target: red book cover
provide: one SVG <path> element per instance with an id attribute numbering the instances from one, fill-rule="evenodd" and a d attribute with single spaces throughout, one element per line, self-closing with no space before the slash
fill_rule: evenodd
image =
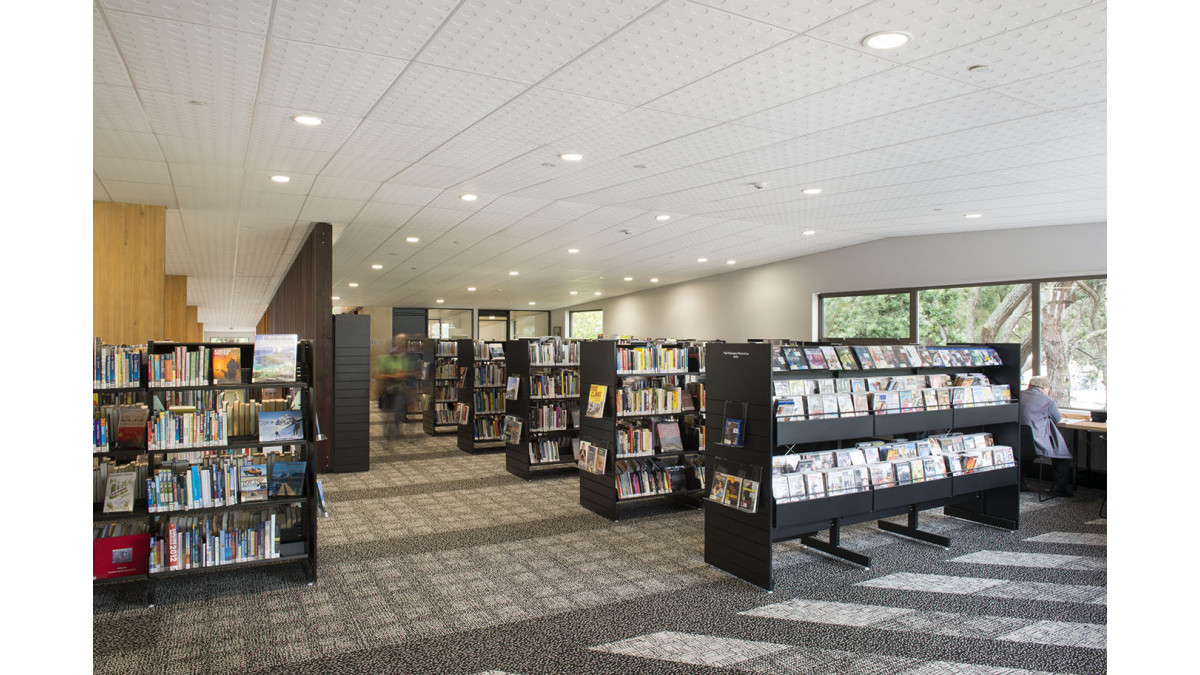
<path id="1" fill-rule="evenodd" d="M 132 535 L 94 539 L 93 566 L 93 580 L 142 574 L 148 573 L 148 565 L 150 534 L 137 534 Z"/>

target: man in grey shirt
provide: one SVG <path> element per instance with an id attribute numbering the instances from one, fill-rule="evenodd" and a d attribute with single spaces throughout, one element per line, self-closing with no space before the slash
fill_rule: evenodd
<path id="1" fill-rule="evenodd" d="M 1052 494 L 1059 496 L 1074 497 L 1069 487 L 1070 469 L 1072 456 L 1065 440 L 1055 425 L 1062 417 L 1054 400 L 1045 393 L 1049 386 L 1049 377 L 1037 376 L 1030 379 L 1029 388 L 1020 394 L 1018 420 L 1020 424 L 1031 426 L 1035 453 L 1051 459 L 1054 475 Z"/>

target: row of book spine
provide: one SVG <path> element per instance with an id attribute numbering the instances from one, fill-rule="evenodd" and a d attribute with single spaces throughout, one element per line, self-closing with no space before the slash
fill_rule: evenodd
<path id="1" fill-rule="evenodd" d="M 615 394 L 616 416 L 636 414 L 668 414 L 682 412 L 682 394 L 680 389 L 676 387 L 639 389 L 624 388 L 616 390 Z"/>
<path id="2" fill-rule="evenodd" d="M 530 365 L 535 366 L 564 365 L 578 365 L 580 358 L 580 346 L 578 342 L 553 343 L 541 344 L 530 341 L 528 345 Z"/>
<path id="3" fill-rule="evenodd" d="M 560 461 L 560 443 L 559 439 L 543 438 L 529 443 L 530 462 L 534 464 Z"/>
<path id="4" fill-rule="evenodd" d="M 93 523 L 93 539 L 107 538 L 149 533 L 149 523 L 143 519 L 137 520 L 129 520 L 97 522 Z"/>
<path id="5" fill-rule="evenodd" d="M 435 366 L 434 379 L 450 380 L 457 379 L 458 374 L 454 360 L 439 360 Z"/>
<path id="6" fill-rule="evenodd" d="M 533 406 L 530 412 L 533 426 L 532 430 L 537 431 L 564 430 L 568 428 L 572 419 L 571 406 L 559 404 Z"/>
<path id="7" fill-rule="evenodd" d="M 491 390 L 477 391 L 473 392 L 474 406 L 477 414 L 482 413 L 503 413 L 505 410 L 505 400 L 503 391 L 497 389 Z"/>
<path id="8" fill-rule="evenodd" d="M 474 365 L 475 386 L 502 386 L 506 385 L 506 379 L 504 363 L 486 362 Z"/>
<path id="9" fill-rule="evenodd" d="M 250 457 L 234 455 L 213 460 L 204 464 L 190 464 L 186 470 L 180 471 L 171 466 L 157 469 L 152 478 L 147 479 L 148 509 L 153 513 L 228 506 L 249 501 L 259 501 L 267 498 L 266 492 L 250 494 L 243 494 L 240 489 L 241 468 L 250 464 Z M 266 473 L 266 466 L 262 464 L 262 471 Z"/>
<path id="10" fill-rule="evenodd" d="M 615 465 L 618 498 L 626 498 L 642 496 L 665 494 L 683 490 L 685 486 L 676 483 L 682 476 L 681 471 L 675 470 L 675 481 L 672 477 L 672 471 L 657 461 L 646 459 L 626 459 L 617 461 Z"/>
<path id="11" fill-rule="evenodd" d="M 562 371 L 557 373 L 530 375 L 530 396 L 534 398 L 542 397 L 579 396 L 580 386 L 580 377 L 577 371 Z"/>
<path id="12" fill-rule="evenodd" d="M 455 424 L 455 408 L 453 404 L 446 402 L 437 402 L 434 408 L 435 420 L 435 424 L 440 425 L 444 425 Z"/>
<path id="13" fill-rule="evenodd" d="M 618 347 L 616 357 L 617 369 L 618 373 L 663 371 L 668 372 L 686 371 L 688 367 L 688 356 L 686 347 L 671 347 L 660 345 L 648 345 L 636 347 Z"/>
<path id="14" fill-rule="evenodd" d="M 448 386 L 442 385 L 435 387 L 434 392 L 435 402 L 450 402 L 459 400 L 458 399 L 459 388 L 455 386 Z"/>
<path id="15" fill-rule="evenodd" d="M 179 413 L 167 411 L 156 414 L 149 422 L 149 449 L 158 450 L 175 448 L 228 445 L 229 423 L 227 414 L 223 411 L 209 410 Z"/>
<path id="16" fill-rule="evenodd" d="M 497 440 L 502 438 L 503 423 L 501 418 L 497 416 L 479 417 L 474 417 L 473 428 L 475 440 Z"/>
<path id="17" fill-rule="evenodd" d="M 935 389 L 959 387 L 987 386 L 991 384 L 986 375 L 979 373 L 958 373 L 952 377 L 948 374 L 928 374 L 895 376 L 831 377 L 776 380 L 777 395 L 797 395 L 883 392 L 896 390 Z"/>
<path id="18" fill-rule="evenodd" d="M 646 428 L 634 428 L 618 427 L 615 432 L 615 452 L 617 457 L 625 457 L 639 455 L 648 455 L 654 453 L 654 441 L 652 429 Z"/>
<path id="19" fill-rule="evenodd" d="M 149 465 L 147 459 L 143 456 L 132 461 L 126 462 L 117 461 L 109 458 L 93 458 L 93 503 L 98 504 L 104 502 L 109 476 L 113 474 L 121 472 L 130 472 L 134 474 L 133 483 L 135 500 L 146 500 L 144 482 L 149 473 Z"/>
<path id="20" fill-rule="evenodd" d="M 170 353 L 149 355 L 149 386 L 155 387 L 176 386 L 204 386 L 211 383 L 211 349 L 201 345 L 195 350 L 190 350 L 184 345 L 176 346 Z"/>
<path id="21" fill-rule="evenodd" d="M 149 568 L 151 574 L 167 571 L 185 570 L 278 558 L 281 523 L 278 516 L 284 515 L 271 510 L 263 510 L 258 512 L 248 511 L 229 512 L 202 516 L 187 516 L 172 518 L 162 524 L 160 532 L 151 537 Z"/>
<path id="22" fill-rule="evenodd" d="M 457 343 L 453 341 L 439 341 L 436 346 L 436 351 L 435 355 L 438 357 L 457 357 Z"/>
<path id="23" fill-rule="evenodd" d="M 93 389 L 136 387 L 141 386 L 146 346 L 116 345 L 104 345 L 99 343 L 99 338 L 95 338 L 93 345 Z"/>

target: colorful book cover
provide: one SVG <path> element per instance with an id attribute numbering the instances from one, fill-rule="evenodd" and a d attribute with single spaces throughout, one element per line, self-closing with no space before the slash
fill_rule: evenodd
<path id="1" fill-rule="evenodd" d="M 277 460 L 272 463 L 269 490 L 269 495 L 273 497 L 297 497 L 304 496 L 304 482 L 306 467 L 306 461 L 281 461 Z"/>
<path id="2" fill-rule="evenodd" d="M 913 479 L 911 466 L 908 461 L 901 460 L 893 463 L 897 485 L 903 485 L 912 483 Z"/>
<path id="3" fill-rule="evenodd" d="M 134 485 L 136 478 L 136 473 L 132 471 L 120 471 L 109 474 L 105 488 L 105 496 L 103 508 L 104 513 L 132 512 L 134 500 Z"/>
<path id="4" fill-rule="evenodd" d="M 825 360 L 823 353 L 819 347 L 804 347 L 803 352 L 805 358 L 812 369 L 828 369 L 829 367 Z"/>
<path id="5" fill-rule="evenodd" d="M 679 426 L 677 422 L 672 421 L 660 423 L 656 425 L 656 431 L 659 437 L 660 452 L 678 452 L 684 450 L 683 446 Z"/>
<path id="6" fill-rule="evenodd" d="M 724 430 L 722 444 L 733 447 L 741 447 L 742 443 L 742 420 L 734 419 L 726 419 L 724 425 Z"/>
<path id="7" fill-rule="evenodd" d="M 744 479 L 742 482 L 742 487 L 738 505 L 738 509 L 751 513 L 756 513 L 758 500 L 758 482 L 750 479 Z"/>
<path id="8" fill-rule="evenodd" d="M 605 385 L 593 384 L 590 386 L 587 407 L 585 416 L 593 418 L 599 418 L 603 417 L 605 399 L 607 388 Z"/>
<path id="9" fill-rule="evenodd" d="M 741 477 L 729 475 L 726 479 L 726 486 L 723 503 L 730 506 L 737 506 L 740 495 L 742 479 Z"/>
<path id="10" fill-rule="evenodd" d="M 267 499 L 268 493 L 268 480 L 266 464 L 250 464 L 240 467 L 239 478 L 239 493 L 241 502 L 261 501 Z"/>
<path id="11" fill-rule="evenodd" d="M 212 380 L 214 384 L 241 384 L 240 355 L 242 351 L 238 348 L 217 347 L 212 349 Z"/>
<path id="12" fill-rule="evenodd" d="M 895 486 L 895 474 L 891 463 L 882 462 L 868 465 L 871 483 L 875 488 L 885 488 Z"/>
<path id="13" fill-rule="evenodd" d="M 252 376 L 252 382 L 257 383 L 284 382 L 296 382 L 297 349 L 298 337 L 294 334 L 286 335 L 259 335 L 255 336 Z"/>
<path id="14" fill-rule="evenodd" d="M 831 370 L 837 370 L 842 368 L 837 352 L 833 346 L 823 346 L 819 348 L 826 363 L 826 366 Z"/>
<path id="15" fill-rule="evenodd" d="M 262 411 L 258 412 L 259 442 L 278 442 L 292 440 L 302 440 L 304 436 L 304 428 L 303 419 L 299 411 L 286 410 L 282 411 Z"/>
<path id="16" fill-rule="evenodd" d="M 809 367 L 799 347 L 793 346 L 783 346 L 781 350 L 785 358 L 787 364 L 791 370 L 803 370 Z"/>
<path id="17" fill-rule="evenodd" d="M 842 368 L 846 370 L 857 370 L 859 367 L 854 354 L 850 347 L 846 346 L 838 346 L 835 349 Z"/>
<path id="18" fill-rule="evenodd" d="M 786 361 L 779 346 L 772 346 L 772 370 L 775 372 L 786 371 L 789 369 Z"/>
<path id="19" fill-rule="evenodd" d="M 507 384 L 505 392 L 505 400 L 516 400 L 518 397 L 520 377 L 518 376 L 509 376 L 507 379 Z"/>
<path id="20" fill-rule="evenodd" d="M 876 368 L 876 364 L 869 348 L 865 346 L 853 346 L 852 349 L 862 369 L 872 369 Z"/>
<path id="21" fill-rule="evenodd" d="M 727 484 L 726 480 L 727 476 L 721 472 L 716 472 L 713 478 L 713 486 L 709 498 L 714 501 L 724 503 L 724 497 Z"/>
<path id="22" fill-rule="evenodd" d="M 805 474 L 799 473 L 792 473 L 786 475 L 789 493 L 792 499 L 802 499 L 807 497 L 807 490 L 805 480 Z"/>

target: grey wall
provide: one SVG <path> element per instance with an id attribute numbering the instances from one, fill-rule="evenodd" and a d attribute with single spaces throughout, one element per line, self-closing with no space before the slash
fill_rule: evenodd
<path id="1" fill-rule="evenodd" d="M 566 326 L 565 314 L 572 309 L 604 309 L 604 333 L 652 337 L 740 340 L 751 338 L 813 339 L 816 293 L 981 283 L 1038 278 L 1107 274 L 1107 223 L 1086 224 L 1009 229 L 885 239 L 622 296 L 602 299 L 553 312 L 552 324 Z"/>

